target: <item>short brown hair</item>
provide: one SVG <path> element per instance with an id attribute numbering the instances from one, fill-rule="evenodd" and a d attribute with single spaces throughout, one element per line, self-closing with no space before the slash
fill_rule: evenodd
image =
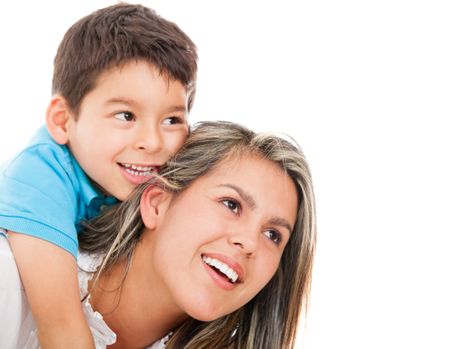
<path id="1" fill-rule="evenodd" d="M 143 60 L 155 66 L 170 79 L 180 81 L 186 88 L 189 95 L 188 100 L 188 111 L 192 107 L 195 91 L 195 85 L 197 70 L 197 57 L 196 46 L 191 40 L 176 24 L 161 17 L 152 9 L 139 5 L 120 3 L 96 11 L 78 21 L 69 28 L 59 46 L 54 61 L 54 70 L 52 86 L 52 93 L 62 95 L 67 101 L 70 108 L 77 116 L 83 97 L 95 87 L 96 80 L 100 74 L 106 70 L 132 60 Z"/>

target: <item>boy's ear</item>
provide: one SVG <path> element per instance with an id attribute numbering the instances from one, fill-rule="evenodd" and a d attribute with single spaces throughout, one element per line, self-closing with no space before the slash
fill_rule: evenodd
<path id="1" fill-rule="evenodd" d="M 52 98 L 47 109 L 46 116 L 46 122 L 47 128 L 50 134 L 55 141 L 59 144 L 63 145 L 68 142 L 68 124 L 71 119 L 71 112 L 66 101 L 63 96 L 58 95 L 52 96 Z"/>
<path id="2" fill-rule="evenodd" d="M 149 185 L 142 194 L 140 202 L 140 206 L 141 216 L 145 226 L 149 229 L 154 229 L 157 227 L 158 223 L 164 216 L 166 212 L 170 202 L 172 195 L 162 189 L 156 185 Z"/>

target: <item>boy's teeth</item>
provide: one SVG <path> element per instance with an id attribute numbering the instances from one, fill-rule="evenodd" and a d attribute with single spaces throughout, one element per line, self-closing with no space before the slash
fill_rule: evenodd
<path id="1" fill-rule="evenodd" d="M 151 171 L 140 172 L 131 170 L 131 169 L 126 168 L 125 171 L 135 176 L 150 176 L 151 172 Z"/>
<path id="2" fill-rule="evenodd" d="M 149 166 L 144 166 L 130 165 L 131 168 L 135 170 L 142 171 L 150 171 L 152 168 Z"/>
<path id="3" fill-rule="evenodd" d="M 238 274 L 230 267 L 226 264 L 214 258 L 208 257 L 203 256 L 202 258 L 205 263 L 217 269 L 228 277 L 231 282 L 234 283 L 236 282 L 238 278 Z"/>
<path id="4" fill-rule="evenodd" d="M 154 171 L 153 167 L 149 166 L 138 166 L 136 165 L 123 163 L 122 165 L 124 166 L 126 171 L 131 174 L 137 176 L 148 176 Z"/>

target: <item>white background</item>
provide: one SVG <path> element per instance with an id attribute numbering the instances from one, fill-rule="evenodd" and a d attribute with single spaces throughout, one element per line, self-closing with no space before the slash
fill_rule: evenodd
<path id="1" fill-rule="evenodd" d="M 223 119 L 241 122 L 257 130 L 281 131 L 292 135 L 303 147 L 312 167 L 317 198 L 319 236 L 311 303 L 306 331 L 302 336 L 297 347 L 306 349 L 339 348 L 450 348 L 450 271 L 449 216 L 450 185 L 448 120 L 450 113 L 450 12 L 445 1 L 403 1 L 397 0 L 355 1 L 178 1 L 142 1 L 176 23 L 192 37 L 199 49 L 200 65 L 197 98 L 190 120 Z M 65 31 L 75 21 L 95 9 L 114 3 L 110 1 L 8 1 L 0 7 L 0 131 L 0 163 L 24 146 L 35 129 L 43 123 L 45 109 L 50 97 L 52 62 L 57 46 Z"/>

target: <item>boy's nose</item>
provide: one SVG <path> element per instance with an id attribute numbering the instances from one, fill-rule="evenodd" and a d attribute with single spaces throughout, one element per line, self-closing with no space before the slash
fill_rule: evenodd
<path id="1" fill-rule="evenodd" d="M 163 145 L 163 139 L 161 134 L 158 129 L 152 127 L 148 128 L 140 131 L 136 140 L 135 145 L 136 148 L 147 152 L 156 152 L 162 149 Z"/>

